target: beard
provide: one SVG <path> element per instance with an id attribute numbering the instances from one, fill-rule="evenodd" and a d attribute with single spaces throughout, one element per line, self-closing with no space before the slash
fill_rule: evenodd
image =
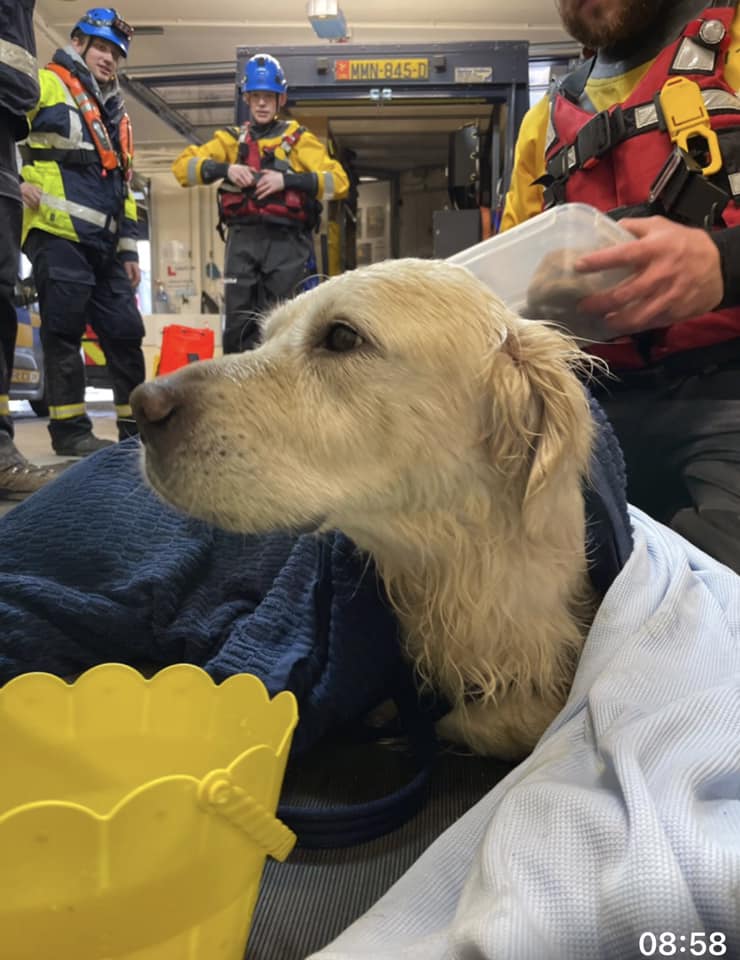
<path id="1" fill-rule="evenodd" d="M 666 0 L 592 0 L 585 10 L 583 0 L 556 0 L 563 25 L 567 32 L 585 47 L 591 50 L 607 49 L 627 43 L 646 32 L 658 19 Z"/>

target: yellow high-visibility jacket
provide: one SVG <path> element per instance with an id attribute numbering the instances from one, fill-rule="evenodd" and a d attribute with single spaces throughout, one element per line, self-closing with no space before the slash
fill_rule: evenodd
<path id="1" fill-rule="evenodd" d="M 256 138 L 261 158 L 273 151 L 275 159 L 289 166 L 289 170 L 284 173 L 286 189 L 302 190 L 319 201 L 344 198 L 348 194 L 350 183 L 346 172 L 338 161 L 329 156 L 327 149 L 316 136 L 304 128 L 294 146 L 287 151 L 282 144 L 299 130 L 300 126 L 296 121 L 277 121 L 270 128 L 266 136 Z M 238 161 L 242 128 L 235 126 L 215 131 L 212 139 L 200 146 L 190 145 L 180 155 L 172 166 L 173 173 L 180 184 L 185 187 L 211 183 L 226 177 L 228 166 Z"/>
<path id="2" fill-rule="evenodd" d="M 28 115 L 30 133 L 19 146 L 23 162 L 20 173 L 23 180 L 41 188 L 42 196 L 38 210 L 24 208 L 23 241 L 31 229 L 36 229 L 105 251 L 115 248 L 121 260 L 138 260 L 136 241 L 138 234 L 136 203 L 122 170 L 104 170 L 86 123 L 71 93 L 59 76 L 46 68 L 39 71 L 40 99 Z M 121 95 L 113 94 L 103 104 L 98 100 L 102 117 L 114 147 L 119 148 L 119 123 L 124 110 Z M 83 85 L 97 99 L 97 86 L 84 68 L 64 51 L 58 50 L 52 59 L 70 70 L 74 67 Z"/>

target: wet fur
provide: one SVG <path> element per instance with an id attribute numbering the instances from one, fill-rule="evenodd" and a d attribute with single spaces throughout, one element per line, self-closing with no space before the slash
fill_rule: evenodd
<path id="1" fill-rule="evenodd" d="M 545 324 L 522 321 L 464 269 L 440 262 L 402 259 L 347 273 L 277 308 L 267 320 L 264 345 L 255 351 L 196 365 L 144 388 L 135 405 L 140 412 L 147 391 L 165 391 L 173 410 L 161 427 L 145 428 L 148 480 L 165 498 L 193 514 L 230 529 L 254 533 L 279 527 L 340 529 L 373 556 L 402 624 L 407 652 L 423 682 L 441 691 L 455 707 L 440 725 L 442 734 L 479 752 L 517 758 L 530 749 L 564 703 L 595 604 L 586 571 L 582 480 L 587 470 L 593 431 L 588 403 L 576 373 L 584 356 L 573 342 Z M 351 350 L 334 351 L 337 323 L 358 333 Z"/>

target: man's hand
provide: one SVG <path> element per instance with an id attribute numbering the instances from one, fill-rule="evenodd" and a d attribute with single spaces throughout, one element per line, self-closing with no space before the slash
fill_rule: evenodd
<path id="1" fill-rule="evenodd" d="M 134 261 L 125 261 L 123 265 L 129 280 L 133 289 L 137 289 L 141 280 L 141 271 L 138 262 Z"/>
<path id="2" fill-rule="evenodd" d="M 247 188 L 251 186 L 255 183 L 254 171 L 248 165 L 236 164 L 231 164 L 228 168 L 228 179 L 234 184 L 242 188 Z"/>
<path id="3" fill-rule="evenodd" d="M 583 272 L 621 268 L 633 269 L 634 274 L 609 290 L 589 296 L 579 303 L 579 310 L 592 315 L 604 316 L 615 337 L 664 326 L 701 315 L 717 307 L 723 297 L 724 290 L 719 251 L 705 230 L 678 224 L 663 217 L 655 216 L 643 219 L 624 219 L 619 223 L 635 236 L 638 240 L 606 248 L 580 258 L 575 265 L 576 269 Z"/>
<path id="4" fill-rule="evenodd" d="M 26 207 L 36 211 L 39 207 L 42 195 L 42 190 L 37 186 L 33 184 L 25 182 L 21 182 L 20 187 L 23 202 Z"/>
<path id="5" fill-rule="evenodd" d="M 284 189 L 284 177 L 282 173 L 274 170 L 265 170 L 260 173 L 254 193 L 256 199 L 261 200 L 271 195 Z"/>

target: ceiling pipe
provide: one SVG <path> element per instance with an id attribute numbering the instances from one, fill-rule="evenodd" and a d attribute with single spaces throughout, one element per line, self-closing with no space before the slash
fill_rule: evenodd
<path id="1" fill-rule="evenodd" d="M 540 33 L 551 34 L 562 40 L 564 36 L 563 28 L 559 24 L 545 25 L 522 22 L 441 20 L 429 21 L 412 20 L 408 21 L 358 21 L 354 26 L 357 30 L 410 31 L 418 34 L 420 30 L 430 29 L 447 33 L 465 31 L 479 39 L 503 39 L 502 34 L 515 34 L 517 39 L 525 39 L 534 28 Z M 137 18 L 136 25 L 143 27 L 159 27 L 179 29 L 202 28 L 252 31 L 263 30 L 309 29 L 305 19 L 261 20 L 240 19 L 232 20 L 205 18 L 181 18 L 163 19 L 159 17 L 148 19 Z M 488 29 L 496 31 L 497 37 L 482 37 L 481 31 Z"/>
<path id="2" fill-rule="evenodd" d="M 139 80 L 129 76 L 127 71 L 119 71 L 118 76 L 121 87 L 129 94 L 174 130 L 193 144 L 199 145 L 205 142 L 205 138 L 199 134 L 189 120 L 147 85 Z"/>
<path id="3" fill-rule="evenodd" d="M 182 76 L 185 70 L 188 76 L 200 80 L 205 76 L 213 74 L 221 76 L 228 75 L 230 80 L 236 76 L 236 59 L 227 61 L 196 62 L 184 64 L 170 64 L 136 65 L 127 68 L 127 73 L 130 77 L 152 79 L 162 76 L 168 76 L 178 73 Z"/>

